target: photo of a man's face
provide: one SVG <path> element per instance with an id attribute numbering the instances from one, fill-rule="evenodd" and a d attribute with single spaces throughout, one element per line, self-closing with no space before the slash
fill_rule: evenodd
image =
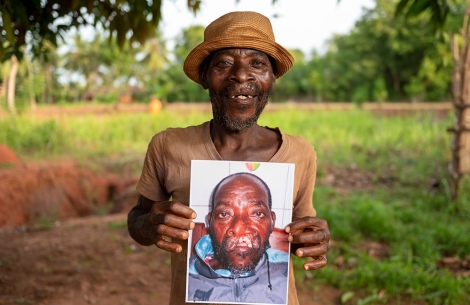
<path id="1" fill-rule="evenodd" d="M 197 213 L 195 228 L 190 231 L 188 259 L 187 286 L 186 301 L 200 303 L 261 304 L 287 304 L 289 256 L 289 245 L 284 227 L 291 222 L 292 210 L 294 164 L 276 163 L 258 163 L 227 161 L 192 161 L 190 205 Z"/>
<path id="2" fill-rule="evenodd" d="M 262 258 L 265 252 L 270 247 L 269 237 L 273 230 L 276 218 L 275 213 L 271 211 L 271 197 L 269 188 L 261 179 L 254 175 L 246 173 L 240 173 L 228 177 L 219 184 L 214 191 L 212 203 L 213 211 L 209 214 L 210 224 L 210 233 L 216 258 L 224 269 L 228 269 L 234 274 L 243 274 L 252 271 Z"/>

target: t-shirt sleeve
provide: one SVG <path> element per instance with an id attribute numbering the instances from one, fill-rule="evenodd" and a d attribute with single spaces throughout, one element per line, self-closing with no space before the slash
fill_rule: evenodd
<path id="1" fill-rule="evenodd" d="M 293 220 L 296 220 L 306 216 L 316 216 L 316 212 L 313 206 L 312 200 L 316 177 L 316 169 L 317 171 L 316 162 L 317 157 L 313 146 L 305 140 L 304 145 L 297 151 L 298 155 L 303 156 L 302 162 L 296 165 L 296 171 L 300 171 L 300 183 L 298 192 L 294 199 Z"/>
<path id="2" fill-rule="evenodd" d="M 155 201 L 169 200 L 170 196 L 165 189 L 165 172 L 166 172 L 164 159 L 163 157 L 165 153 L 165 146 L 164 144 L 166 136 L 166 132 L 161 132 L 154 136 L 148 146 L 147 152 L 145 157 L 141 176 L 136 189 L 141 195 Z"/>

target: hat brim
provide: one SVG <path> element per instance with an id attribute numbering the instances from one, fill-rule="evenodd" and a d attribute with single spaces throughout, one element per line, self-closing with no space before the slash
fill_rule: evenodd
<path id="1" fill-rule="evenodd" d="M 245 36 L 241 35 L 235 36 L 231 35 L 230 37 L 222 37 L 204 42 L 200 44 L 191 51 L 187 57 L 184 63 L 183 69 L 186 75 L 192 80 L 201 85 L 199 78 L 199 66 L 210 53 L 217 50 L 227 48 L 244 48 L 257 50 L 271 56 L 276 62 L 277 73 L 276 78 L 278 78 L 287 72 L 294 65 L 294 59 L 290 53 L 285 48 L 273 41 L 268 39 L 253 38 L 252 36 Z"/>

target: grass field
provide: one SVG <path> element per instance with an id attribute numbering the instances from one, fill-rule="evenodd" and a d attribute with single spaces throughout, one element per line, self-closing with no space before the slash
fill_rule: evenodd
<path id="1" fill-rule="evenodd" d="M 449 135 L 444 131 L 451 123 L 451 118 L 437 119 L 429 114 L 397 117 L 378 117 L 365 110 L 339 111 L 301 111 L 291 110 L 264 113 L 260 121 L 260 125 L 279 126 L 284 132 L 304 136 L 314 145 L 318 154 L 318 180 L 313 201 L 319 217 L 328 219 L 333 243 L 328 256 L 330 266 L 314 273 L 303 272 L 300 267 L 301 261 L 295 259 L 298 279 L 304 286 L 315 289 L 315 283 L 327 283 L 344 290 L 343 301 L 347 304 L 470 304 L 470 276 L 458 276 L 440 265 L 442 259 L 452 257 L 458 262 L 470 261 L 470 189 L 470 181 L 464 181 L 459 202 L 449 201 L 447 165 L 449 158 Z M 24 159 L 41 160 L 67 157 L 83 160 L 94 160 L 109 156 L 143 155 L 152 135 L 165 128 L 198 124 L 210 118 L 210 113 L 163 111 L 160 115 L 140 114 L 121 114 L 94 116 L 70 116 L 51 119 L 28 116 L 0 118 L 0 143 L 5 143 L 12 148 Z M 327 168 L 333 168 L 339 172 L 368 173 L 372 178 L 369 187 L 349 188 L 333 187 L 322 183 Z M 371 254 L 369 244 L 377 244 L 386 253 L 378 257 Z M 309 281 L 313 274 L 315 281 Z"/>

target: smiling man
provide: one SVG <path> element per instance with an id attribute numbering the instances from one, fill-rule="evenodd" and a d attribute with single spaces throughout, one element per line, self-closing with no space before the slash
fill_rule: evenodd
<path id="1" fill-rule="evenodd" d="M 274 304 L 285 304 L 287 295 L 288 253 L 270 248 L 269 238 L 275 226 L 276 216 L 275 212 L 271 211 L 272 201 L 270 189 L 259 177 L 249 173 L 238 173 L 229 176 L 220 181 L 213 191 L 211 199 L 211 211 L 208 216 L 209 222 L 209 234 L 202 237 L 195 246 L 195 253 L 190 260 L 188 287 L 188 301 L 195 301 L 259 303 Z"/>
<path id="2" fill-rule="evenodd" d="M 191 160 L 219 160 L 291 163 L 295 164 L 293 211 L 293 222 L 286 227 L 294 254 L 300 257 L 311 258 L 304 263 L 304 270 L 313 270 L 324 267 L 327 263 L 326 256 L 330 234 L 326 221 L 316 217 L 312 202 L 316 173 L 316 154 L 312 145 L 302 138 L 284 133 L 278 128 L 265 127 L 258 125 L 257 121 L 267 102 L 270 91 L 276 80 L 289 70 L 295 62 L 290 53 L 276 42 L 269 19 L 255 12 L 233 12 L 222 16 L 206 27 L 204 41 L 191 51 L 185 61 L 183 69 L 188 77 L 209 91 L 213 112 L 213 119 L 200 125 L 183 128 L 170 128 L 155 135 L 149 145 L 137 190 L 141 195 L 135 207 L 128 214 L 128 226 L 130 234 L 138 243 L 145 245 L 155 244 L 158 248 L 172 252 L 171 267 L 172 271 L 170 305 L 190 304 L 185 302 L 186 282 L 186 256 L 188 245 L 189 230 L 193 229 L 196 214 L 189 206 L 190 170 Z M 292 266 L 288 278 L 289 284 L 288 305 L 299 305 Z"/>

